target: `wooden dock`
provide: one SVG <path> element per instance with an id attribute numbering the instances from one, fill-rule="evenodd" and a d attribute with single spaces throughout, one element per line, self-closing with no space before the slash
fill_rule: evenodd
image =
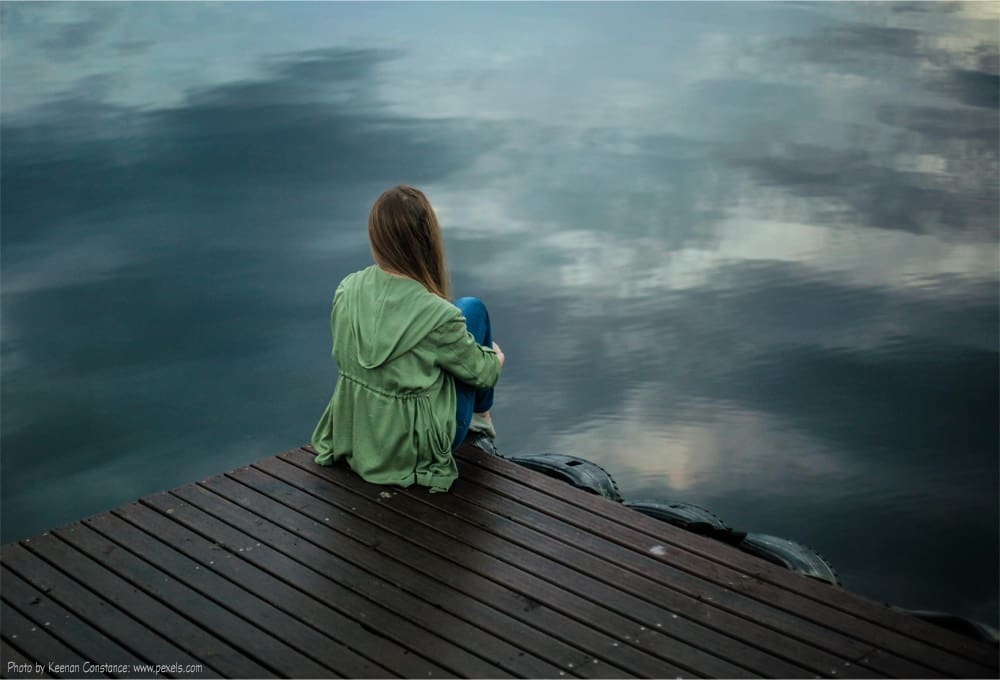
<path id="1" fill-rule="evenodd" d="M 461 477 L 448 495 L 368 485 L 342 466 L 319 467 L 308 449 L 297 449 L 198 483 L 156 495 L 2 548 L 2 674 L 7 677 L 164 676 L 179 677 L 656 677 L 998 677 L 998 649 L 952 633 L 843 590 L 785 570 L 720 543 L 684 531 L 512 463 L 468 448 L 459 453 Z"/>

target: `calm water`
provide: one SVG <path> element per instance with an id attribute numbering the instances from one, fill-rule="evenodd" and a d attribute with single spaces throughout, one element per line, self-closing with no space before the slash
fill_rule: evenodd
<path id="1" fill-rule="evenodd" d="M 704 504 L 733 526 L 807 542 L 829 558 L 849 588 L 901 606 L 943 609 L 998 625 L 998 28 L 997 4 L 324 4 L 5 4 L 2 11 L 2 541 L 9 541 L 305 443 L 334 387 L 327 313 L 334 288 L 344 275 L 369 263 L 365 223 L 371 202 L 386 186 L 407 181 L 426 190 L 443 222 L 456 291 L 485 298 L 508 360 L 494 411 L 504 453 L 553 451 L 586 456 L 613 472 L 626 498 L 656 497 Z"/>

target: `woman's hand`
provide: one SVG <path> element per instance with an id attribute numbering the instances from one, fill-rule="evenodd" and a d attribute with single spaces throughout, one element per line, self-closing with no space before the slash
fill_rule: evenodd
<path id="1" fill-rule="evenodd" d="M 502 350 L 499 345 L 495 342 L 492 343 L 492 348 L 498 357 L 502 368 L 505 362 L 505 356 Z"/>

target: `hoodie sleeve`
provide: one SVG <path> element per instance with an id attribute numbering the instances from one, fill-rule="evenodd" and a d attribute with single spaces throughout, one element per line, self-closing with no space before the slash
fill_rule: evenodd
<path id="1" fill-rule="evenodd" d="M 493 387 L 498 381 L 501 368 L 499 358 L 493 350 L 478 344 L 472 334 L 467 330 L 464 318 L 459 313 L 438 326 L 429 334 L 427 339 L 433 346 L 437 364 L 461 381 L 479 388 Z"/>

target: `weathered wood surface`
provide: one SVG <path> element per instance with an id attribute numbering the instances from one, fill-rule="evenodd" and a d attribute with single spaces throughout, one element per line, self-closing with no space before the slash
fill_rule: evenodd
<path id="1" fill-rule="evenodd" d="M 343 677 L 998 677 L 997 648 L 964 638 L 845 591 L 787 571 L 710 539 L 699 537 L 470 447 L 459 453 L 461 477 L 448 495 L 367 485 L 344 467 L 316 467 L 309 449 L 299 449 L 2 547 L 1 674 L 5 677 L 153 676 L 158 664 L 166 677 Z"/>

